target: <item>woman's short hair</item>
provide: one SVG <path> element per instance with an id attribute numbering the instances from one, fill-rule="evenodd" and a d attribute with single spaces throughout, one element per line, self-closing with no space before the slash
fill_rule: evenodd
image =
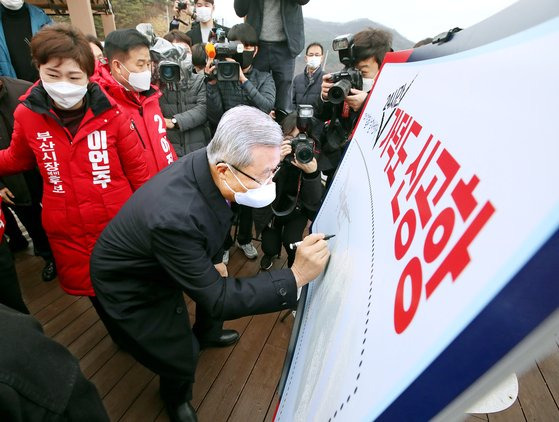
<path id="1" fill-rule="evenodd" d="M 53 58 L 64 59 L 72 59 L 76 61 L 81 69 L 86 73 L 88 77 L 93 75 L 95 67 L 95 59 L 88 41 L 85 36 L 79 29 L 67 24 L 53 24 L 42 28 L 32 39 L 30 45 L 32 60 L 37 67 L 45 64 Z"/>
<path id="2" fill-rule="evenodd" d="M 220 162 L 225 162 L 238 167 L 246 167 L 252 165 L 252 149 L 257 146 L 280 147 L 283 137 L 280 126 L 267 114 L 252 106 L 237 106 L 224 113 L 219 123 L 214 136 L 207 148 L 207 157 L 211 165 Z"/>

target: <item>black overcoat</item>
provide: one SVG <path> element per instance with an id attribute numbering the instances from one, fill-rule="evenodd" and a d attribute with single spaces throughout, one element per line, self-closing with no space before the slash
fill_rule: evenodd
<path id="1" fill-rule="evenodd" d="M 221 261 L 222 247 L 227 233 L 230 229 L 233 213 L 213 181 L 206 155 L 205 147 L 184 157 L 156 175 L 133 195 L 101 235 L 94 249 L 91 260 L 91 279 L 99 301 L 110 319 L 107 329 L 128 344 L 127 349 L 144 365 L 163 376 L 193 381 L 198 347 L 191 330 L 188 314 L 182 293 L 186 293 L 213 318 L 223 320 L 233 319 L 252 314 L 266 313 L 294 307 L 296 303 L 296 284 L 292 271 L 285 269 L 261 273 L 251 278 L 221 277 L 213 265 Z"/>

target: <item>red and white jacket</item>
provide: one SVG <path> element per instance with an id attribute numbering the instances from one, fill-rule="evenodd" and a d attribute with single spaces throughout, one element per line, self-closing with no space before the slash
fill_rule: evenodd
<path id="1" fill-rule="evenodd" d="M 148 180 L 149 174 L 138 137 L 129 120 L 110 97 L 95 83 L 88 84 L 86 113 L 74 137 L 65 128 L 51 108 L 50 99 L 39 81 L 21 98 L 22 102 L 16 109 L 14 115 L 15 122 L 10 148 L 0 151 L 0 176 L 12 174 L 31 169 L 38 165 L 43 179 L 43 225 L 53 252 L 61 285 L 67 293 L 75 295 L 95 295 L 89 277 L 89 258 L 95 243 L 101 232 L 135 190 Z"/>
<path id="2" fill-rule="evenodd" d="M 125 114 L 131 119 L 133 128 L 137 133 L 141 143 L 151 177 L 176 160 L 177 156 L 171 143 L 167 140 L 166 125 L 159 103 L 160 92 L 154 85 L 147 91 L 138 93 L 127 90 L 112 77 L 108 63 L 104 65 L 97 63 L 94 76 L 90 79 L 98 83 L 117 103 Z"/>

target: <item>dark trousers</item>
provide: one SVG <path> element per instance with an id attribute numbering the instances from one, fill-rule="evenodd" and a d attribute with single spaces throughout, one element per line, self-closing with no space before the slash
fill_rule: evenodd
<path id="1" fill-rule="evenodd" d="M 271 256 L 279 255 L 282 244 L 287 252 L 288 258 L 288 267 L 291 267 L 295 258 L 295 250 L 289 249 L 289 244 L 302 240 L 303 234 L 308 222 L 308 218 L 306 214 L 299 209 L 297 209 L 287 216 L 281 217 L 274 217 L 271 226 L 267 226 L 262 233 L 262 249 L 265 254 Z"/>
<path id="2" fill-rule="evenodd" d="M 91 302 L 114 342 L 122 349 L 128 352 L 139 362 L 160 376 L 160 394 L 165 401 L 172 403 L 178 403 L 192 399 L 192 387 L 199 346 L 197 341 L 191 341 L 189 335 L 194 334 L 198 340 L 217 338 L 222 332 L 223 321 L 212 319 L 209 314 L 200 307 L 196 305 L 196 321 L 191 331 L 186 306 L 181 292 L 170 312 L 171 316 L 176 312 L 184 325 L 180 326 L 172 323 L 167 333 L 158 336 L 159 340 L 147 341 L 135 338 L 115 320 L 110 317 L 97 297 L 89 297 Z M 176 344 L 177 350 L 191 343 L 193 350 L 185 352 L 183 357 L 177 359 L 177 352 L 171 348 Z M 143 321 L 137 321 L 139 325 Z"/>
<path id="3" fill-rule="evenodd" d="M 2 202 L 2 209 L 6 219 L 6 227 L 5 234 L 12 239 L 23 236 L 15 219 L 11 212 L 13 210 L 21 222 L 26 228 L 33 242 L 35 254 L 47 260 L 53 260 L 52 252 L 48 240 L 47 236 L 43 228 L 41 220 L 42 208 L 39 203 L 33 203 L 28 206 L 22 206 L 18 205 L 12 206 L 8 206 Z"/>
<path id="4" fill-rule="evenodd" d="M 249 244 L 252 240 L 252 231 L 253 223 L 252 208 L 244 206 L 245 205 L 232 204 L 232 209 L 237 215 L 236 220 L 238 225 L 237 232 L 237 236 L 236 241 L 241 245 Z M 233 246 L 234 240 L 230 234 L 228 234 L 225 241 L 224 246 L 224 250 L 227 250 Z"/>
<path id="5" fill-rule="evenodd" d="M 288 47 L 287 42 L 265 42 L 261 41 L 259 45 L 259 49 L 258 53 L 255 57 L 253 65 L 258 70 L 266 72 L 271 72 L 276 86 L 276 95 L 275 108 L 287 111 L 292 111 L 292 98 L 291 87 L 294 74 L 295 64 L 295 58 L 292 57 Z"/>
<path id="6" fill-rule="evenodd" d="M 5 239 L 0 238 L 0 303 L 1 303 L 11 308 L 29 315 L 29 311 L 23 301 L 21 292 L 13 260 L 13 257 Z"/>

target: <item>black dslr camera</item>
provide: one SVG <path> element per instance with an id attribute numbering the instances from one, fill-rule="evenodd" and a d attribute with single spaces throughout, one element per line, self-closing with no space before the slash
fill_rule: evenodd
<path id="1" fill-rule="evenodd" d="M 224 43 L 217 43 L 214 45 L 216 53 L 214 63 L 216 67 L 216 76 L 218 81 L 238 81 L 240 77 L 240 67 L 239 63 L 242 59 L 242 54 L 244 50 L 244 45 L 238 41 L 231 41 Z M 233 58 L 236 62 L 225 61 L 226 58 Z"/>
<path id="2" fill-rule="evenodd" d="M 314 141 L 307 136 L 307 132 L 311 122 L 314 113 L 313 106 L 309 105 L 298 105 L 297 112 L 297 127 L 300 133 L 296 137 L 291 140 L 291 145 L 294 156 L 299 163 L 304 164 L 311 162 L 314 157 Z"/>
<path id="3" fill-rule="evenodd" d="M 345 65 L 344 70 L 337 72 L 331 74 L 331 81 L 335 84 L 328 90 L 328 101 L 334 104 L 338 104 L 344 101 L 352 88 L 362 90 L 363 82 L 361 72 L 354 68 L 355 64 L 353 35 L 347 34 L 335 38 L 332 43 L 333 50 L 338 51 L 340 62 Z"/>

